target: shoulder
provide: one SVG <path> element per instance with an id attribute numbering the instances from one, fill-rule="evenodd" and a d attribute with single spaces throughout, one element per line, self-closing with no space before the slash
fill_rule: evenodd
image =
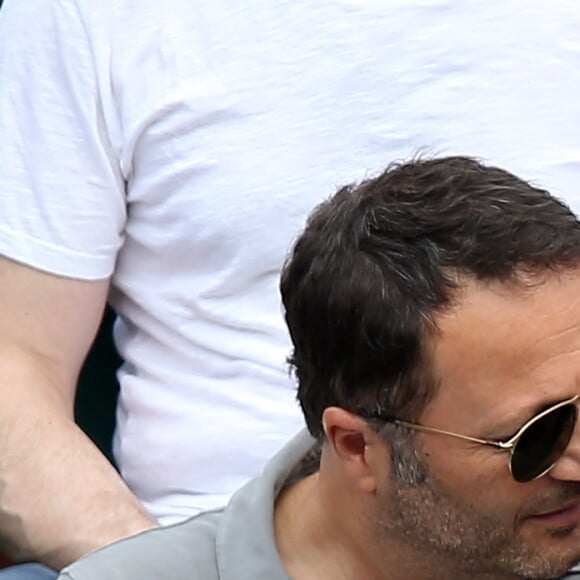
<path id="1" fill-rule="evenodd" d="M 216 533 L 223 509 L 204 513 L 179 524 L 154 529 L 120 541 L 94 552 L 63 570 L 60 578 L 74 580 L 95 580 L 105 578 L 112 580 L 151 580 L 168 577 L 174 580 L 190 579 L 196 577 L 206 580 L 215 580 L 219 579 L 216 561 Z"/>

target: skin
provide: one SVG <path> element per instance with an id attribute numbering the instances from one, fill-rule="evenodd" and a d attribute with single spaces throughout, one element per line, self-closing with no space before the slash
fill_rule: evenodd
<path id="1" fill-rule="evenodd" d="M 293 578 L 358 578 L 404 580 L 434 578 L 513 580 L 520 578 L 557 578 L 580 559 L 580 515 L 563 525 L 537 516 L 580 502 L 580 430 L 578 426 L 564 455 L 546 476 L 524 484 L 513 481 L 508 466 L 508 454 L 494 448 L 432 434 L 415 433 L 429 475 L 423 484 L 413 487 L 402 485 L 392 475 L 388 448 L 363 420 L 340 408 L 328 408 L 323 417 L 327 437 L 318 473 L 292 486 L 279 497 L 275 516 L 277 543 L 283 560 Z M 458 304 L 438 320 L 438 333 L 433 342 L 435 367 L 441 381 L 438 391 L 419 418 L 422 424 L 476 437 L 506 439 L 541 408 L 580 393 L 580 270 L 536 279 L 532 289 L 469 282 L 458 297 Z"/>
<path id="2" fill-rule="evenodd" d="M 58 569 L 92 550 L 121 538 L 155 526 L 154 522 L 106 459 L 74 423 L 73 408 L 78 373 L 100 323 L 110 281 L 81 282 L 49 275 L 5 259 L 0 258 L 0 420 L 0 549 L 14 560 L 36 560 Z"/>

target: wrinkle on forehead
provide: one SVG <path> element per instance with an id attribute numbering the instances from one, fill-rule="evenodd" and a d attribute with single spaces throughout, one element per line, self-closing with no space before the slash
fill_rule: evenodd
<path id="1" fill-rule="evenodd" d="M 569 333 L 577 332 L 580 325 L 580 318 L 573 319 L 575 313 L 580 312 L 580 294 L 579 294 L 572 298 L 572 302 L 568 304 L 562 304 L 562 310 L 555 313 L 558 315 L 563 316 L 567 313 L 571 313 L 571 319 L 570 324 L 561 329 L 561 331 L 552 333 L 553 334 L 544 338 L 549 341 L 557 340 L 559 338 L 564 337 Z M 550 316 L 547 313 L 546 316 Z"/>

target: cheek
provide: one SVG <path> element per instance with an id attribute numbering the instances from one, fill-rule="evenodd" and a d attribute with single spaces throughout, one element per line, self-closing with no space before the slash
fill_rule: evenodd
<path id="1" fill-rule="evenodd" d="M 509 470 L 507 453 L 498 453 L 484 447 L 473 447 L 465 445 L 461 442 L 427 441 L 423 445 L 423 453 L 429 466 L 430 475 L 436 483 L 463 504 L 477 506 L 478 511 L 486 511 L 490 513 L 501 513 L 505 516 L 515 517 L 520 508 L 533 493 L 531 484 L 520 484 L 513 479 Z"/>
<path id="2" fill-rule="evenodd" d="M 451 481 L 456 481 L 462 485 L 470 486 L 470 482 L 479 481 L 483 483 L 501 482 L 510 483 L 514 481 L 509 470 L 509 454 L 488 446 L 443 436 L 438 436 L 427 434 L 421 434 L 418 440 L 421 449 L 434 473 L 439 476 L 447 478 Z"/>

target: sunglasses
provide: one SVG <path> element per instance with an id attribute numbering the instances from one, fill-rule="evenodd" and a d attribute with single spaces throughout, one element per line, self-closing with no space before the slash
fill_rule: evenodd
<path id="1" fill-rule="evenodd" d="M 558 403 L 542 411 L 529 420 L 509 439 L 502 441 L 481 439 L 421 425 L 398 419 L 385 413 L 381 410 L 371 411 L 364 410 L 356 413 L 367 419 L 375 419 L 423 432 L 443 435 L 498 448 L 509 453 L 509 466 L 511 474 L 516 481 L 521 483 L 528 482 L 541 477 L 550 471 L 563 454 L 568 446 L 574 431 L 578 414 L 577 403 L 580 398 L 579 394 L 571 398 Z"/>

